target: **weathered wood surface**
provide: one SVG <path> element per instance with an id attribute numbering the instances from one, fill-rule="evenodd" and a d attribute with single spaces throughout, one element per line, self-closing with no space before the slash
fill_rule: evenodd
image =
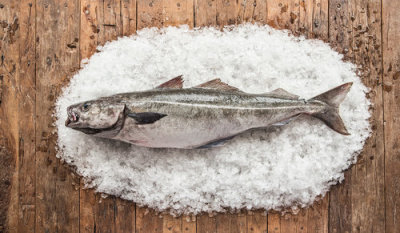
<path id="1" fill-rule="evenodd" d="M 312 0 L 91 0 L 22 0 L 18 1 L 0 0 L 0 56 L 0 129 L 16 164 L 12 180 L 10 207 L 8 213 L 8 232 L 128 232 L 149 233 L 154 232 L 197 233 L 228 233 L 345 232 L 400 232 L 400 136 L 400 83 L 400 24 L 399 1 L 379 0 Z M 96 51 L 96 47 L 123 35 L 130 35 L 143 28 L 187 24 L 191 27 L 232 25 L 245 22 L 267 23 L 273 27 L 290 30 L 294 34 L 327 41 L 348 60 L 362 66 L 362 80 L 372 90 L 368 95 L 373 103 L 371 123 L 373 132 L 356 164 L 345 172 L 345 182 L 333 187 L 329 194 L 309 208 L 300 210 L 298 215 L 270 213 L 266 215 L 261 211 L 227 214 L 173 217 L 165 214 L 158 214 L 151 210 L 114 197 L 103 198 L 98 194 L 84 188 L 83 181 L 55 157 L 55 136 L 53 130 L 51 114 L 53 104 L 61 88 L 79 68 L 81 59 L 88 58 Z"/>

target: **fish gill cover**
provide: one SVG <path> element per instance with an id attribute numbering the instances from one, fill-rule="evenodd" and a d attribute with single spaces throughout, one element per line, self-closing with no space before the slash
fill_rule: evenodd
<path id="1" fill-rule="evenodd" d="M 325 195 L 331 185 L 343 180 L 343 173 L 355 160 L 370 132 L 369 121 L 369 102 L 365 96 L 367 89 L 356 74 L 356 66 L 342 60 L 343 56 L 332 50 L 329 45 L 317 40 L 309 40 L 288 35 L 287 31 L 274 30 L 268 26 L 243 25 L 222 31 L 212 28 L 207 28 L 191 30 L 187 27 L 158 29 L 142 29 L 137 35 L 121 38 L 105 45 L 85 63 L 82 70 L 74 76 L 56 103 L 59 153 L 58 157 L 75 167 L 77 172 L 84 177 L 87 187 L 94 187 L 96 191 L 117 196 L 162 211 L 169 211 L 173 214 L 209 212 L 237 209 L 277 209 L 303 207 L 312 204 L 315 199 Z M 161 83 L 182 74 L 184 78 L 184 87 L 190 87 L 217 78 L 248 93 L 261 93 L 281 88 L 307 99 L 346 82 L 354 82 L 353 86 L 340 108 L 340 113 L 351 136 L 344 136 L 335 132 L 318 120 L 304 116 L 284 126 L 278 128 L 248 132 L 238 136 L 221 148 L 202 150 L 151 149 L 93 137 L 65 127 L 67 105 L 112 94 L 150 89 Z"/>

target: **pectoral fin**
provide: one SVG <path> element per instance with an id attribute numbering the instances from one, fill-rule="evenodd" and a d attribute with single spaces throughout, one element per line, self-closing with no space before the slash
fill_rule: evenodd
<path id="1" fill-rule="evenodd" d="M 166 116 L 168 115 L 159 113 L 151 112 L 141 112 L 139 113 L 128 113 L 127 116 L 133 118 L 136 122 L 138 124 L 151 124 L 157 121 Z"/>

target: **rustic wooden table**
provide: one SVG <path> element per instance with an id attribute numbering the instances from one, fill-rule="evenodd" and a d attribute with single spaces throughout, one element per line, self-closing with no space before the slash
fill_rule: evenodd
<path id="1" fill-rule="evenodd" d="M 7 145 L 14 156 L 16 167 L 12 182 L 10 207 L 8 212 L 9 232 L 16 232 L 165 232 L 210 232 L 247 232 L 251 233 L 266 232 L 382 232 L 395 233 L 400 232 L 400 106 L 399 102 L 400 86 L 400 0 L 394 0 L 230 0 L 68 0 L 0 0 L 1 51 L 0 72 L 0 126 Z M 52 134 L 53 130 L 52 106 L 61 89 L 80 66 L 80 60 L 91 56 L 99 45 L 123 35 L 129 35 L 144 27 L 186 24 L 194 26 L 238 24 L 243 22 L 255 22 L 266 23 L 277 28 L 285 28 L 297 34 L 326 41 L 349 60 L 363 67 L 362 81 L 372 89 L 368 96 L 374 104 L 371 121 L 373 132 L 356 164 L 346 171 L 344 183 L 333 187 L 326 197 L 309 208 L 301 210 L 298 215 L 281 216 L 274 213 L 263 215 L 262 211 L 240 214 L 219 214 L 214 217 L 202 215 L 187 222 L 185 217 L 176 218 L 166 215 L 158 216 L 151 210 L 137 207 L 132 203 L 112 197 L 103 199 L 92 191 L 83 189 L 82 180 L 55 157 L 55 138 Z"/>

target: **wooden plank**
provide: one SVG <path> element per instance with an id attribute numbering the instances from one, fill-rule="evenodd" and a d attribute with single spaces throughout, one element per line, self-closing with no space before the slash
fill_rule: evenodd
<path id="1" fill-rule="evenodd" d="M 381 217 L 385 215 L 384 182 L 384 144 L 383 137 L 382 84 L 382 79 L 381 72 L 382 68 L 381 49 L 381 36 L 375 36 L 381 34 L 381 4 L 380 0 L 370 1 L 355 0 L 352 5 L 353 27 L 352 36 L 353 40 L 352 43 L 353 59 L 355 63 L 361 66 L 364 72 L 361 77 L 364 83 L 373 90 L 369 94 L 369 98 L 374 104 L 374 108 L 372 114 L 371 124 L 374 131 L 364 147 L 363 151 L 359 157 L 357 163 L 352 169 L 352 232 L 385 232 L 385 220 Z"/>
<path id="2" fill-rule="evenodd" d="M 372 89 L 368 96 L 375 106 L 372 112 L 371 124 L 373 131 L 355 165 L 351 169 L 351 174 L 346 174 L 351 177 L 351 182 L 345 188 L 351 188 L 351 193 L 347 190 L 341 190 L 345 194 L 351 194 L 344 197 L 334 198 L 331 200 L 343 200 L 338 203 L 331 202 L 330 206 L 335 206 L 330 213 L 330 221 L 332 224 L 329 229 L 340 231 L 365 232 L 385 232 L 384 207 L 384 160 L 383 125 L 381 73 L 382 68 L 381 64 L 381 28 L 380 1 L 367 1 L 355 0 L 350 2 L 340 1 L 331 1 L 330 5 L 332 18 L 330 20 L 330 27 L 332 31 L 330 40 L 333 44 L 339 46 L 337 50 L 346 54 L 346 58 L 363 67 L 363 73 L 361 77 L 365 85 Z M 347 214 L 341 216 L 336 211 L 341 208 L 345 210 L 339 211 Z M 343 227 L 338 222 L 352 223 Z M 343 194 L 331 192 L 331 196 Z M 349 219 L 343 219 L 344 216 Z"/>
<path id="3" fill-rule="evenodd" d="M 307 232 L 307 228 L 308 224 L 307 223 L 308 209 L 301 209 L 299 212 L 294 214 L 288 213 L 281 217 L 281 232 L 299 232 L 304 233 L 302 232 Z"/>
<path id="4" fill-rule="evenodd" d="M 246 216 L 247 220 L 247 232 L 250 233 L 267 233 L 268 228 L 267 227 L 267 214 L 263 211 L 259 210 L 261 211 L 256 211 L 251 213 Z"/>
<path id="5" fill-rule="evenodd" d="M 18 48 L 19 44 L 16 41 L 15 34 L 19 35 L 19 29 L 16 29 L 15 19 L 18 14 L 14 12 L 14 8 L 19 8 L 18 4 L 8 1 L 1 0 L 0 3 L 3 6 L 0 10 L 0 23 L 1 28 L 0 33 L 1 40 L 0 41 L 0 53 L 1 57 L 0 68 L 0 124 L 2 136 L 5 138 L 4 144 L 12 154 L 13 159 L 15 162 L 14 173 L 10 190 L 10 196 L 8 214 L 0 217 L 0 219 L 5 221 L 4 223 L 8 222 L 8 226 L 0 226 L 6 228 L 3 231 L 17 232 L 19 223 L 19 162 L 18 158 L 19 151 L 19 147 L 18 100 L 16 89 L 18 85 L 18 78 L 19 72 L 16 72 L 19 65 L 18 61 L 19 57 Z M 5 192 L 0 195 L 9 196 Z M 1 208 L 1 212 L 6 211 Z M 3 200 L 0 203 L 4 205 Z M 5 152 L 7 149 L 1 150 Z"/>
<path id="6" fill-rule="evenodd" d="M 221 27 L 225 26 L 226 25 L 232 25 L 237 23 L 238 7 L 238 1 L 234 0 L 216 0 L 216 23 Z"/>
<path id="7" fill-rule="evenodd" d="M 35 2 L 30 0 L 20 1 L 19 11 L 20 15 L 18 20 L 19 24 L 19 36 L 18 40 L 19 44 L 19 77 L 18 84 L 19 102 L 18 111 L 19 115 L 18 119 L 19 141 L 18 165 L 19 179 L 19 214 L 20 218 L 18 222 L 18 232 L 33 232 L 35 223 L 35 179 L 36 167 L 31 164 L 36 159 L 35 152 L 35 107 L 36 95 L 35 91 L 36 87 L 35 62 L 35 48 L 36 44 L 35 39 L 35 23 L 36 11 L 34 6 Z"/>
<path id="8" fill-rule="evenodd" d="M 94 217 L 94 227 L 95 231 L 93 232 L 100 232 L 98 233 L 107 232 L 115 232 L 116 225 L 115 222 L 115 197 L 109 197 L 103 198 L 103 194 L 96 193 L 96 202 L 94 206 L 95 210 Z"/>
<path id="9" fill-rule="evenodd" d="M 241 213 L 237 214 L 225 213 L 221 213 L 216 216 L 216 232 L 219 233 L 244 233 L 248 232 L 247 229 L 247 222 L 246 215 L 245 215 Z"/>
<path id="10" fill-rule="evenodd" d="M 262 23 L 260 24 L 265 24 L 267 21 L 267 1 L 265 0 L 239 0 L 237 6 L 238 8 L 237 23 L 250 22 L 254 23 L 255 22 Z"/>
<path id="11" fill-rule="evenodd" d="M 271 26 L 275 28 L 282 29 L 290 29 L 293 33 L 298 34 L 299 32 L 298 28 L 299 22 L 299 14 L 300 9 L 298 1 L 286 0 L 280 1 L 274 0 L 272 1 L 268 1 L 267 10 L 267 23 Z"/>
<path id="12" fill-rule="evenodd" d="M 137 1 L 137 29 L 139 30 L 146 27 L 162 27 L 163 25 L 163 0 L 139 0 L 141 1 Z"/>
<path id="13" fill-rule="evenodd" d="M 328 233 L 329 213 L 329 195 L 326 195 L 323 199 L 318 201 L 311 206 L 308 210 L 307 223 L 307 230 L 308 232 L 317 233 Z"/>
<path id="14" fill-rule="evenodd" d="M 84 233 L 96 232 L 94 221 L 94 212 L 93 208 L 96 204 L 96 199 L 93 191 L 88 189 L 83 189 L 83 181 L 81 178 L 80 195 L 80 217 L 79 232 Z"/>
<path id="15" fill-rule="evenodd" d="M 349 170 L 345 172 L 345 179 L 343 184 L 333 187 L 330 192 L 330 199 L 329 220 L 330 224 L 329 229 L 330 232 L 352 232 L 352 199 L 351 188 L 352 180 L 351 171 Z M 349 58 L 351 55 L 351 34 L 352 28 L 351 23 L 350 6 L 351 2 L 335 0 L 329 2 L 329 40 L 331 45 L 340 53 L 344 54 Z"/>
<path id="16" fill-rule="evenodd" d="M 95 193 L 93 189 L 80 189 L 80 217 L 79 232 L 95 232 L 93 233 L 102 232 L 117 232 L 116 223 L 117 215 L 115 202 L 115 198 L 113 197 L 102 198 L 101 194 Z M 128 222 L 127 224 L 119 222 L 122 225 L 117 229 L 129 229 L 130 226 Z M 121 211 L 118 215 L 118 219 L 120 219 L 120 216 L 125 212 Z M 129 219 L 129 215 L 127 215 L 126 221 L 132 221 Z"/>
<path id="17" fill-rule="evenodd" d="M 3 137 L 3 130 L 4 129 L 0 128 L 0 170 L 2 171 L 0 174 L 0 219 L 0 232 L 17 232 L 15 224 L 10 230 L 10 218 L 14 218 L 14 222 L 19 220 L 15 217 L 10 215 L 10 202 L 16 200 L 11 200 L 11 192 L 14 191 L 14 192 L 19 190 L 12 190 L 12 177 L 14 173 L 15 169 L 15 164 L 14 155 L 7 149 L 8 145 L 7 139 Z M 17 208 L 13 207 L 15 209 L 11 211 L 14 215 L 16 211 L 13 211 Z"/>
<path id="18" fill-rule="evenodd" d="M 159 233 L 163 232 L 163 219 L 153 210 L 147 208 L 141 207 L 136 207 L 136 233 L 150 233 L 148 232 L 155 233 Z"/>
<path id="19" fill-rule="evenodd" d="M 136 33 L 136 0 L 122 0 L 121 3 L 121 8 L 122 28 L 122 35 L 124 36 L 128 36 L 133 34 Z"/>
<path id="20" fill-rule="evenodd" d="M 170 214 L 167 213 L 163 215 L 163 227 L 162 232 L 165 233 L 181 233 L 183 232 L 182 225 L 182 218 L 180 217 L 175 217 L 170 215 Z"/>
<path id="21" fill-rule="evenodd" d="M 400 5 L 400 1 L 393 1 L 383 0 L 382 19 L 383 68 L 383 79 L 384 115 L 385 163 L 385 188 L 386 192 L 385 197 L 385 205 L 386 209 L 385 213 L 386 219 L 386 232 L 400 232 L 400 173 L 399 169 L 400 165 L 399 143 L 400 139 L 399 135 L 400 129 L 400 100 L 399 96 L 400 90 L 400 47 L 398 43 L 400 36 L 400 15 L 398 11 Z"/>
<path id="22" fill-rule="evenodd" d="M 331 188 L 329 196 L 330 200 L 329 199 L 330 204 L 329 211 L 329 232 L 351 232 L 351 216 L 352 212 L 351 207 L 351 173 L 349 170 L 344 173 L 344 182 L 336 185 Z"/>
<path id="23" fill-rule="evenodd" d="M 135 205 L 133 202 L 119 199 L 116 200 L 115 215 L 116 233 L 127 233 L 131 232 L 134 233 L 135 231 Z"/>
<path id="24" fill-rule="evenodd" d="M 120 35 L 122 35 L 122 31 L 123 27 L 122 25 L 121 8 L 121 1 L 119 0 L 104 0 L 103 5 L 104 18 L 103 19 L 103 43 L 114 40 Z"/>
<path id="25" fill-rule="evenodd" d="M 35 96 L 34 92 L 35 88 L 35 16 L 36 12 L 31 1 L 20 1 L 16 2 L 4 1 L 0 1 L 0 15 L 1 29 L 0 36 L 2 39 L 0 43 L 1 58 L 0 73 L 0 92 L 1 118 L 0 123 L 1 131 L 7 139 L 7 145 L 11 150 L 14 157 L 16 169 L 15 173 L 9 174 L 12 178 L 11 197 L 8 213 L 8 230 L 4 229 L 4 231 L 15 232 L 30 232 L 34 231 L 35 215 L 35 166 L 32 166 L 30 162 L 35 160 L 35 144 L 34 140 L 35 110 Z"/>
<path id="26" fill-rule="evenodd" d="M 216 26 L 217 22 L 217 0 L 195 0 L 195 12 L 194 25 L 195 27 L 212 26 Z"/>
<path id="27" fill-rule="evenodd" d="M 190 25 L 188 26 L 192 28 L 194 25 L 194 1 L 192 0 L 163 0 L 163 25 L 166 26 L 176 26 L 184 24 Z"/>
<path id="28" fill-rule="evenodd" d="M 182 232 L 185 233 L 195 233 L 197 229 L 196 230 L 197 225 L 196 227 L 197 220 L 196 216 L 183 215 L 182 218 Z"/>
<path id="29" fill-rule="evenodd" d="M 202 214 L 198 216 L 197 217 L 197 233 L 217 233 L 217 220 L 215 216 L 213 216 L 206 214 Z"/>
<path id="30" fill-rule="evenodd" d="M 96 47 L 100 44 L 101 37 L 100 33 L 102 21 L 102 17 L 103 5 L 100 1 L 86 0 L 81 0 L 80 5 L 80 39 L 79 43 L 80 57 L 82 59 L 89 58 L 96 51 Z"/>
<path id="31" fill-rule="evenodd" d="M 268 218 L 267 224 L 268 229 L 268 233 L 281 233 L 281 218 L 279 214 L 280 213 L 269 212 L 267 216 Z"/>
<path id="32" fill-rule="evenodd" d="M 79 182 L 70 173 L 69 168 L 63 166 L 55 156 L 56 140 L 55 136 L 50 133 L 54 130 L 51 105 L 52 106 L 63 82 L 67 81 L 71 72 L 79 68 L 79 48 L 67 46 L 79 39 L 79 2 L 75 0 L 67 2 L 37 0 L 36 5 L 37 16 L 36 19 L 36 51 L 37 55 L 36 72 L 36 96 L 36 161 L 36 221 L 35 232 L 79 232 L 79 193 L 72 184 Z"/>
<path id="33" fill-rule="evenodd" d="M 328 0 L 316 0 L 312 1 L 300 0 L 299 19 L 299 23 L 300 25 L 299 30 L 300 34 L 304 35 L 308 38 L 317 38 L 322 40 L 327 41 L 328 37 Z"/>

